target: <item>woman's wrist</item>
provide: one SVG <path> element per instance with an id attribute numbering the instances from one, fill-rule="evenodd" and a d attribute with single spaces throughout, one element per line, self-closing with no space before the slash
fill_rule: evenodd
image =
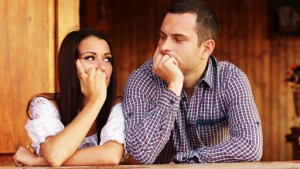
<path id="1" fill-rule="evenodd" d="M 42 157 L 41 156 L 37 156 L 33 159 L 35 160 L 32 162 L 32 166 L 49 166 L 49 165 L 46 160 Z"/>

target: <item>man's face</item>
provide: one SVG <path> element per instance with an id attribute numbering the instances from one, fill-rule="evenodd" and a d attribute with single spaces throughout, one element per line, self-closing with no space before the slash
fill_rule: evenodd
<path id="1" fill-rule="evenodd" d="M 179 14 L 167 13 L 163 21 L 160 32 L 160 38 L 158 44 L 159 52 L 163 55 L 168 55 L 174 57 L 178 62 L 180 70 L 182 71 L 184 75 L 189 74 L 198 70 L 201 62 L 204 62 L 201 60 L 201 56 L 203 53 L 203 47 L 199 47 L 198 42 L 198 37 L 196 31 L 196 14 L 187 13 Z"/>

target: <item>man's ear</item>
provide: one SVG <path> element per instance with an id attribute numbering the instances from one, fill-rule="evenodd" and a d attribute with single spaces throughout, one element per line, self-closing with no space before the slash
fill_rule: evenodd
<path id="1" fill-rule="evenodd" d="M 215 41 L 213 39 L 209 39 L 205 41 L 201 44 L 201 45 L 203 49 L 203 56 L 202 54 L 203 59 L 207 59 L 212 53 L 215 47 Z"/>

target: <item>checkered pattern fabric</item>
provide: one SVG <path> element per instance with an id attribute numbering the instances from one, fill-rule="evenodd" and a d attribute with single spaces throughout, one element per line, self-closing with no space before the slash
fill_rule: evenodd
<path id="1" fill-rule="evenodd" d="M 172 91 L 167 90 L 165 82 L 152 73 L 152 59 L 148 60 L 145 64 L 131 74 L 127 81 L 123 95 L 123 107 L 125 119 L 125 152 L 135 158 L 138 162 L 147 164 L 156 163 L 168 163 L 172 161 L 179 163 L 231 162 L 244 161 L 259 161 L 262 155 L 262 130 L 259 115 L 254 101 L 249 82 L 245 74 L 239 69 L 229 62 L 220 62 L 211 56 L 204 74 L 199 81 L 194 90 L 191 99 L 189 100 L 185 91 L 183 90 L 180 97 L 175 95 Z"/>

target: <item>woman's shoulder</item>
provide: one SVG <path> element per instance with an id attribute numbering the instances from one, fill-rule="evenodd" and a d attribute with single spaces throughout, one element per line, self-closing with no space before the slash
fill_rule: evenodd
<path id="1" fill-rule="evenodd" d="M 100 145 L 102 145 L 108 141 L 114 140 L 121 144 L 125 143 L 124 142 L 124 128 L 125 130 L 124 117 L 122 107 L 121 99 L 114 101 L 114 105 L 112 108 L 108 119 L 106 125 L 102 128 L 101 133 L 101 140 Z"/>
<path id="2" fill-rule="evenodd" d="M 117 111 L 119 113 L 122 112 L 120 113 L 124 112 L 122 110 L 122 96 L 117 96 L 114 100 L 113 105 L 111 110 L 111 114 L 114 113 L 114 115 Z"/>
<path id="3" fill-rule="evenodd" d="M 55 116 L 59 116 L 59 110 L 57 106 L 57 104 L 55 100 L 51 100 L 41 96 L 37 96 L 37 97 L 32 98 L 30 102 L 29 101 L 28 110 L 29 116 L 34 119 L 37 117 L 35 116 L 40 116 L 43 114 L 47 115 L 46 114 L 50 115 L 51 114 Z"/>
<path id="4" fill-rule="evenodd" d="M 55 107 L 57 110 L 58 108 L 56 101 L 53 99 L 49 99 L 42 96 L 36 96 L 38 97 L 33 97 L 30 102 L 29 107 L 36 106 L 43 106 L 47 105 L 45 106 L 49 105 L 47 106 L 51 105 Z"/>

